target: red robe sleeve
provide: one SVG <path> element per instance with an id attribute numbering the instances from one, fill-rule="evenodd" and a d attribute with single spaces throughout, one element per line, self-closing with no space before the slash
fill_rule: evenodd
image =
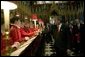
<path id="1" fill-rule="evenodd" d="M 26 31 L 23 29 L 21 29 L 21 35 L 25 37 L 26 36 L 31 37 L 29 36 L 33 36 L 34 32 L 30 30 L 30 29 Z"/>

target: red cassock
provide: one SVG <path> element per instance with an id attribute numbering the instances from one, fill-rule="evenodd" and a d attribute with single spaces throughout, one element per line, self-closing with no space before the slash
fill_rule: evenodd
<path id="1" fill-rule="evenodd" d="M 35 34 L 34 28 L 30 28 L 29 32 L 30 31 L 29 35 L 30 33 L 30 36 L 34 36 Z"/>
<path id="2" fill-rule="evenodd" d="M 6 47 L 9 46 L 10 46 L 11 42 L 9 37 L 9 40 L 8 41 L 6 40 L 5 35 L 1 33 L 1 55 L 5 55 L 7 52 Z M 7 45 L 6 46 L 6 44 L 7 44 Z"/>
<path id="3" fill-rule="evenodd" d="M 34 31 L 31 29 L 27 29 L 21 28 L 21 32 L 22 38 L 27 37 L 27 36 L 30 37 L 34 35 Z"/>
<path id="4" fill-rule="evenodd" d="M 13 25 L 10 30 L 10 37 L 12 41 L 12 43 L 17 42 L 21 42 L 22 40 L 21 35 L 20 28 L 16 27 L 18 26 Z"/>
<path id="5" fill-rule="evenodd" d="M 5 51 L 6 46 L 6 42 L 4 38 L 4 34 L 3 36 L 1 32 L 1 55 L 4 54 L 5 54 L 6 50 Z"/>

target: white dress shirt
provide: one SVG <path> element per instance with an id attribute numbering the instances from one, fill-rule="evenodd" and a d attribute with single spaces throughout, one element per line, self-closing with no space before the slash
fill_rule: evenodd
<path id="1" fill-rule="evenodd" d="M 60 31 L 62 24 L 61 22 L 58 26 L 58 31 Z"/>

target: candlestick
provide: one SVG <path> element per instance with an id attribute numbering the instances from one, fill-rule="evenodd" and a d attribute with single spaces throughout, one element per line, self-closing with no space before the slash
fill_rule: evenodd
<path id="1" fill-rule="evenodd" d="M 9 31 L 9 10 L 8 9 L 4 9 L 4 19 L 5 23 L 4 21 L 5 25 L 5 30 L 8 31 Z"/>
<path id="2" fill-rule="evenodd" d="M 13 3 L 6 1 L 1 1 L 1 9 L 3 9 L 4 13 L 4 17 L 5 25 L 5 29 L 6 41 L 6 48 L 7 54 L 5 55 L 9 56 L 10 54 L 9 42 L 8 44 L 9 40 L 8 42 L 9 38 L 9 22 L 10 24 L 9 19 L 9 14 L 10 12 L 8 11 L 18 8 L 16 7 L 18 6 Z"/>

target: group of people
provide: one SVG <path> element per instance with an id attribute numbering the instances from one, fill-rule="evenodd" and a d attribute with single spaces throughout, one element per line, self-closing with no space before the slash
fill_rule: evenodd
<path id="1" fill-rule="evenodd" d="M 10 25 L 9 40 L 9 45 L 12 47 L 16 47 L 17 49 L 21 42 L 24 42 L 39 34 L 39 33 L 42 29 L 42 25 L 41 27 L 39 23 L 37 27 L 37 25 L 35 26 L 33 22 L 28 20 L 28 19 L 21 21 L 23 20 L 19 20 L 21 19 L 17 17 L 13 17 L 10 21 L 11 22 Z M 3 33 L 1 33 L 1 53 L 4 54 L 3 52 L 5 51 L 6 46 L 5 42 L 6 44 L 5 34 Z"/>
<path id="2" fill-rule="evenodd" d="M 83 54 L 84 56 L 83 51 L 82 41 L 83 42 L 82 40 L 84 39 L 84 21 L 80 20 L 81 19 L 76 19 L 73 21 L 68 22 L 68 20 L 66 23 L 61 21 L 63 20 L 58 16 L 54 16 L 53 19 L 55 20 L 54 24 L 51 24 L 47 26 L 48 30 L 47 36 L 48 34 L 48 36 L 52 35 L 54 40 L 54 46 L 56 51 L 56 55 L 59 56 L 68 56 L 66 55 L 70 56 L 74 56 L 73 55 L 77 56 L 78 55 L 82 55 Z M 51 42 L 50 38 L 51 40 L 51 37 L 48 37 L 49 41 L 48 39 L 47 42 Z"/>
<path id="3" fill-rule="evenodd" d="M 84 37 L 84 22 L 82 20 L 78 19 L 76 19 L 73 21 L 68 22 L 68 21 L 65 23 L 63 23 L 61 18 L 59 16 L 55 16 L 53 17 L 54 21 L 54 24 L 47 24 L 47 27 L 46 25 L 40 26 L 36 26 L 35 28 L 35 25 L 31 22 L 27 20 L 22 21 L 21 22 L 19 18 L 15 18 L 15 17 L 10 20 L 11 24 L 10 25 L 9 40 L 10 44 L 12 47 L 17 43 L 19 44 L 20 43 L 23 41 L 27 41 L 28 39 L 33 38 L 31 37 L 37 35 L 38 32 L 44 29 L 43 33 L 44 32 L 46 32 L 45 34 L 48 36 L 43 38 L 48 40 L 46 40 L 48 44 L 51 40 L 52 42 L 51 36 L 53 37 L 54 41 L 54 45 L 56 52 L 56 56 L 65 56 L 74 54 L 78 55 L 76 54 L 83 54 L 83 46 L 81 45 L 82 43 L 82 41 Z M 4 34 L 2 32 L 1 35 L 1 51 L 2 49 L 1 53 L 5 54 L 2 52 L 6 51 L 4 50 L 6 47 L 5 43 L 6 44 L 4 37 L 5 38 Z"/>

